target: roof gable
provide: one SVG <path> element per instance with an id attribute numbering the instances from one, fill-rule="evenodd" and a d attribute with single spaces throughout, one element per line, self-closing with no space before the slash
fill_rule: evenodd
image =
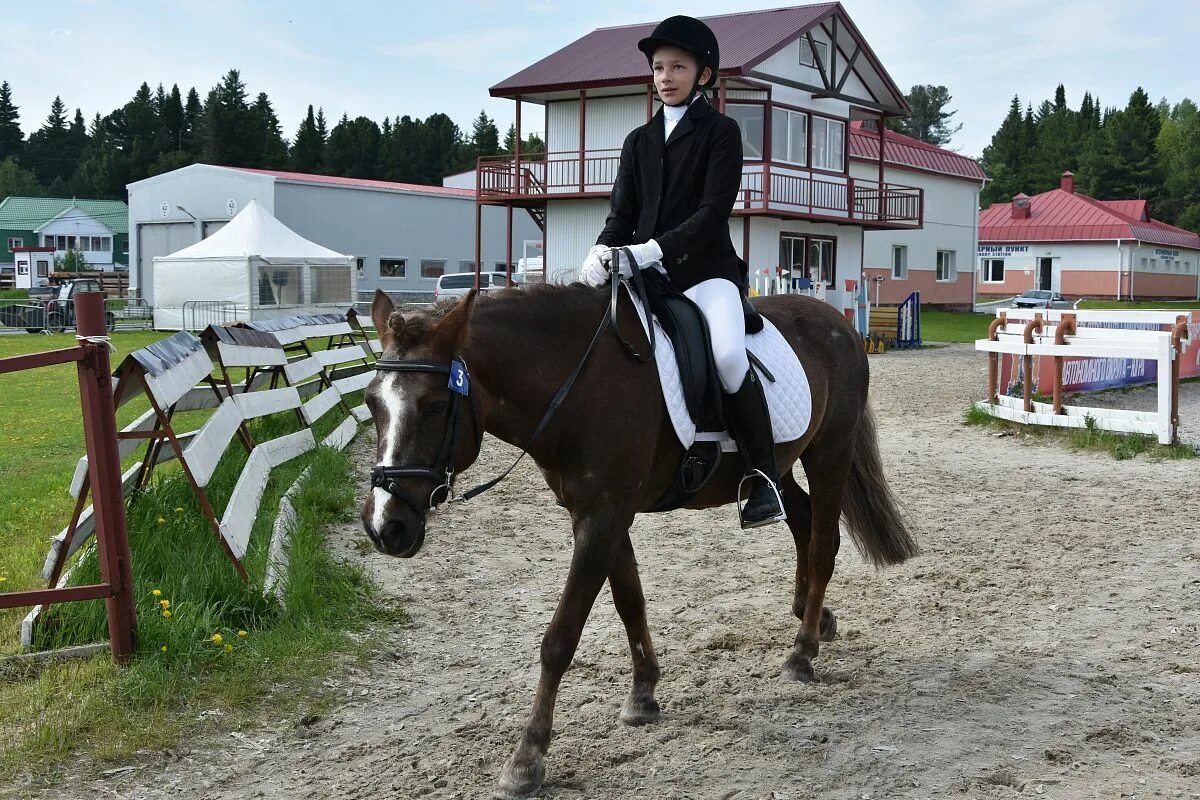
<path id="1" fill-rule="evenodd" d="M 83 209 L 73 201 L 71 205 L 50 219 L 35 228 L 34 232 L 39 233 L 48 226 L 56 221 L 72 219 L 76 220 L 89 219 L 98 224 L 111 230 L 113 230 L 112 226 L 103 219 L 94 216 Z"/>
<path id="2" fill-rule="evenodd" d="M 901 168 L 908 168 L 981 182 L 987 177 L 976 160 L 971 158 L 885 128 L 884 163 Z M 862 162 L 877 162 L 879 157 L 879 136 L 877 130 L 866 130 L 861 121 L 852 121 L 848 146 L 851 159 Z"/>
<path id="3" fill-rule="evenodd" d="M 702 17 L 712 29 L 721 46 L 721 76 L 750 76 L 762 62 L 819 25 L 828 24 L 828 34 L 835 34 L 842 66 L 854 59 L 865 82 L 881 103 L 894 113 L 906 113 L 908 109 L 902 94 L 881 66 L 839 2 Z M 649 83 L 650 77 L 645 57 L 636 47 L 636 42 L 651 33 L 656 23 L 632 25 L 597 29 L 491 87 L 490 94 L 496 97 L 507 97 L 576 89 Z"/>
<path id="4" fill-rule="evenodd" d="M 10 196 L 0 203 L 0 228 L 35 231 L 53 219 L 63 216 L 65 212 L 74 207 L 101 223 L 117 234 L 128 234 L 128 206 L 122 201 L 108 200 L 45 198 Z"/>

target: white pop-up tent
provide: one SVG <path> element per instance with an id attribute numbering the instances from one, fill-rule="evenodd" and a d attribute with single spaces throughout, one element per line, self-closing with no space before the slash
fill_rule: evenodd
<path id="1" fill-rule="evenodd" d="M 251 201 L 236 217 L 210 237 L 167 256 L 154 258 L 153 276 L 155 328 L 162 330 L 201 328 L 211 323 L 260 320 L 288 316 L 345 311 L 356 299 L 356 276 L 355 259 L 307 240 L 284 225 L 256 201 Z"/>

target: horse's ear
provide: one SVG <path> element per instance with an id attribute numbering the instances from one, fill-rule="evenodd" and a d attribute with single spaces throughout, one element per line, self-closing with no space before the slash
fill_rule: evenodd
<path id="1" fill-rule="evenodd" d="M 471 312 L 478 296 L 478 289 L 471 289 L 455 306 L 449 313 L 438 322 L 434 330 L 434 346 L 436 351 L 453 354 L 458 352 L 466 338 L 468 332 Z"/>
<path id="2" fill-rule="evenodd" d="M 372 302 L 371 311 L 371 317 L 378 336 L 386 349 L 391 333 L 388 323 L 390 315 L 394 312 L 394 304 L 389 295 L 377 288 Z"/>

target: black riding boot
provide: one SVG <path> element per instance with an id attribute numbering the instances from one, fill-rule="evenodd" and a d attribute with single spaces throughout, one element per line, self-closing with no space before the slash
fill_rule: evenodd
<path id="1" fill-rule="evenodd" d="M 769 411 L 759 378 L 751 368 L 739 388 L 734 394 L 725 394 L 726 417 L 747 465 L 746 481 L 750 486 L 749 496 L 741 510 L 741 526 L 745 529 L 773 523 L 786 519 L 777 488 L 778 470 L 775 457 L 773 435 Z M 742 494 L 739 486 L 739 501 Z"/>

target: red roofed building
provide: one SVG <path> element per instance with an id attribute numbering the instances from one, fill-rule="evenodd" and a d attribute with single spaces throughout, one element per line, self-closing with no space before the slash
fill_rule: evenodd
<path id="1" fill-rule="evenodd" d="M 1200 235 L 1149 218 L 1146 200 L 1099 201 L 1075 191 L 1073 174 L 1065 172 L 1059 188 L 1030 197 L 1018 194 L 1011 203 L 994 204 L 979 214 L 979 296 L 1009 296 L 1033 289 L 1051 290 L 1067 296 L 1121 299 L 1175 299 L 1200 298 Z"/>
<path id="2" fill-rule="evenodd" d="M 881 121 L 911 113 L 903 95 L 839 2 L 705 17 L 720 42 L 721 65 L 710 102 L 741 125 L 744 157 L 742 185 L 731 223 L 732 243 L 750 267 L 759 291 L 794 291 L 811 280 L 819 294 L 844 309 L 852 299 L 846 281 L 859 284 L 864 270 L 890 271 L 892 246 L 909 247 L 912 272 L 873 287 L 885 302 L 896 302 L 907 287 L 927 285 L 949 303 L 970 305 L 977 197 L 984 177 L 972 160 L 896 134 L 879 147 Z M 548 153 L 481 158 L 478 167 L 479 204 L 526 210 L 543 228 L 547 280 L 571 281 L 602 227 L 625 135 L 654 116 L 659 106 L 646 60 L 635 46 L 656 24 L 649 23 L 597 29 L 490 88 L 492 95 L 516 100 L 517 141 L 521 139 L 522 108 L 540 104 Z M 955 233 L 945 245 L 965 268 L 937 286 L 935 276 L 941 245 L 933 239 Z M 927 208 L 937 209 L 939 230 L 929 234 Z"/>

